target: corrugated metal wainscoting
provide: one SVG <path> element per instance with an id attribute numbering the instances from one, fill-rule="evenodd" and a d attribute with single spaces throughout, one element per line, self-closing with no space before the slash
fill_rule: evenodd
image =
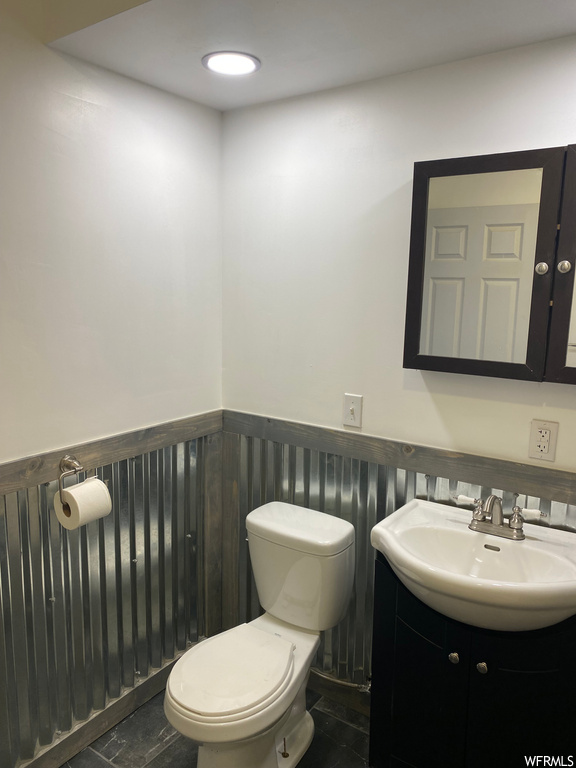
<path id="1" fill-rule="evenodd" d="M 233 505 L 237 508 L 238 521 L 236 536 L 224 544 L 223 568 L 233 563 L 227 577 L 231 610 L 225 617 L 227 625 L 256 618 L 260 611 L 250 568 L 245 529 L 245 517 L 252 509 L 269 501 L 280 500 L 327 512 L 350 521 L 356 528 L 356 573 L 354 594 L 347 617 L 339 626 L 324 633 L 315 664 L 317 669 L 343 681 L 365 686 L 371 674 L 371 650 L 374 554 L 368 536 L 372 526 L 414 497 L 451 503 L 457 494 L 485 498 L 493 492 L 503 497 L 505 508 L 510 509 L 514 501 L 513 493 L 447 479 L 261 438 L 225 433 L 224 487 L 234 488 Z M 576 508 L 560 503 L 533 497 L 522 497 L 521 504 L 539 508 L 545 513 L 544 524 L 576 528 Z M 237 601 L 237 616 L 233 605 Z"/>
<path id="2" fill-rule="evenodd" d="M 97 475 L 108 484 L 114 505 L 111 515 L 72 532 L 60 527 L 53 510 L 53 499 L 59 484 L 55 481 L 0 497 L 0 768 L 10 768 L 29 759 L 45 747 L 175 657 L 202 632 L 198 604 L 202 571 L 200 561 L 201 520 L 204 437 L 98 468 Z"/>
<path id="3" fill-rule="evenodd" d="M 237 412 L 209 413 L 76 447 L 85 467 L 99 466 L 97 475 L 108 484 L 113 500 L 113 514 L 70 533 L 59 526 L 53 510 L 59 451 L 2 465 L 0 505 L 0 768 L 13 768 L 34 759 L 38 768 L 55 768 L 107 729 L 163 686 L 169 663 L 200 637 L 257 617 L 260 610 L 249 561 L 245 529 L 245 517 L 253 508 L 275 499 L 314 508 L 349 520 L 356 528 L 356 586 L 348 614 L 339 626 L 323 634 L 313 677 L 318 686 L 327 682 L 354 699 L 361 711 L 369 706 L 365 686 L 370 676 L 374 555 L 368 536 L 374 524 L 414 497 L 450 503 L 456 494 L 485 498 L 493 492 L 503 496 L 505 509 L 513 507 L 513 490 L 559 494 L 572 505 L 530 496 L 520 498 L 521 505 L 543 510 L 542 524 L 576 530 L 576 496 L 572 474 L 404 444 Z M 507 490 L 446 478 L 443 473 L 477 482 L 501 483 Z"/>

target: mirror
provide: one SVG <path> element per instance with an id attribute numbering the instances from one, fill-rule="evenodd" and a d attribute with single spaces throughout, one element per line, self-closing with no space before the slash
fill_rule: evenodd
<path id="1" fill-rule="evenodd" d="M 404 367 L 540 380 L 544 377 L 548 328 L 555 262 L 557 227 L 564 166 L 565 147 L 494 155 L 415 163 Z M 572 337 L 576 346 L 576 308 Z"/>
<path id="2" fill-rule="evenodd" d="M 420 354 L 522 363 L 526 358 L 536 239 L 542 180 L 542 168 L 430 178 L 429 183 L 420 348 Z"/>

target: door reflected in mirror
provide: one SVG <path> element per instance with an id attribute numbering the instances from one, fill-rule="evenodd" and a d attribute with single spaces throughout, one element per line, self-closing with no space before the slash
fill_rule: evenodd
<path id="1" fill-rule="evenodd" d="M 542 167 L 517 170 L 429 178 L 419 354 L 425 355 L 523 364 L 527 356 L 529 324 L 543 172 Z M 572 340 L 576 343 L 576 326 Z"/>
<path id="2" fill-rule="evenodd" d="M 568 338 L 567 343 L 566 356 L 564 362 L 565 366 L 571 368 L 576 368 L 576 293 L 574 293 L 572 297 L 570 314 Z"/>

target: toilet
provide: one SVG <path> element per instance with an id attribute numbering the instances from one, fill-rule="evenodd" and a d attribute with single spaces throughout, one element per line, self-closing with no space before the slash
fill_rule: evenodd
<path id="1" fill-rule="evenodd" d="M 199 743 L 197 768 L 292 768 L 296 766 L 312 741 L 314 727 L 311 715 L 306 711 L 305 692 L 311 665 L 320 641 L 320 632 L 338 624 L 345 616 L 352 591 L 354 572 L 354 528 L 349 522 L 317 511 L 281 502 L 271 502 L 251 511 L 246 520 L 249 549 L 258 596 L 265 613 L 256 619 L 203 641 L 186 652 L 173 667 L 167 683 L 164 706 L 167 719 L 181 734 Z"/>

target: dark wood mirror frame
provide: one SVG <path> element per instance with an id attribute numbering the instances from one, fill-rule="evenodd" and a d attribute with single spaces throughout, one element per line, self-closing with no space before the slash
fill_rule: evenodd
<path id="1" fill-rule="evenodd" d="M 556 270 L 553 291 L 554 305 L 552 309 L 548 342 L 548 352 L 544 380 L 549 381 L 576 384 L 576 368 L 566 366 L 566 359 L 570 322 L 573 305 L 574 283 L 576 268 L 576 146 L 569 145 L 566 152 L 562 205 L 558 238 L 556 264 L 567 260 L 572 266 L 571 271 L 560 278 Z"/>
<path id="2" fill-rule="evenodd" d="M 448 159 L 415 163 L 404 356 L 404 367 L 408 368 L 527 380 L 576 382 L 576 369 L 565 366 L 576 257 L 576 147 L 570 146 L 491 155 Z M 548 272 L 534 280 L 530 308 L 527 355 L 524 364 L 464 358 L 434 356 L 420 353 L 429 182 L 431 178 L 527 169 L 543 168 L 542 184 L 534 265 L 544 261 L 548 266 Z M 555 264 L 563 260 L 569 260 L 574 268 L 560 279 Z M 558 235 L 562 211 L 562 226 Z"/>

